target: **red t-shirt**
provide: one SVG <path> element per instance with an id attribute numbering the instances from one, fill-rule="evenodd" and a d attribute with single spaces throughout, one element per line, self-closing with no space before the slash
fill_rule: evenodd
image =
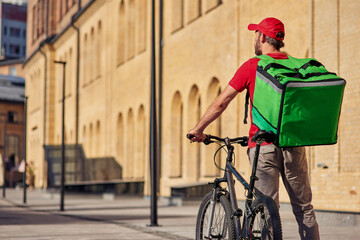
<path id="1" fill-rule="evenodd" d="M 258 63 L 261 60 L 258 58 L 252 58 L 242 64 L 242 65 L 237 71 L 232 79 L 230 80 L 229 85 L 239 92 L 242 92 L 245 88 L 249 92 L 250 98 L 252 103 L 254 90 L 255 85 L 256 71 Z M 251 124 L 249 134 L 249 145 L 248 143 L 249 148 L 255 147 L 256 143 L 252 142 L 251 139 L 259 129 L 258 127 L 253 124 L 251 110 L 252 109 L 250 106 L 250 110 Z M 276 59 L 288 59 L 287 55 L 282 53 L 270 53 L 266 54 Z M 267 145 L 266 141 L 263 145 Z"/>

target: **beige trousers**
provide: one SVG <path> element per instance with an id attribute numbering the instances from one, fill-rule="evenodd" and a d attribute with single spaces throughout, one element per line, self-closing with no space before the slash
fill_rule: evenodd
<path id="1" fill-rule="evenodd" d="M 273 198 L 279 208 L 279 176 L 281 175 L 284 185 L 288 193 L 291 203 L 293 212 L 299 225 L 299 232 L 302 240 L 319 240 L 319 231 L 312 205 L 312 195 L 309 180 L 305 149 L 304 147 L 280 148 L 273 145 L 266 145 L 262 147 L 261 145 L 256 175 L 259 179 L 255 184 L 255 186 L 260 192 Z M 255 148 L 248 149 L 248 155 L 252 165 L 255 153 Z"/>

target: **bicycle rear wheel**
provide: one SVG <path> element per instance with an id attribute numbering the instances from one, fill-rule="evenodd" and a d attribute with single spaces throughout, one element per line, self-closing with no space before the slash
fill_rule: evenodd
<path id="1" fill-rule="evenodd" d="M 273 199 L 267 196 L 263 195 L 258 197 L 254 201 L 251 206 L 253 213 L 248 222 L 248 229 L 250 229 L 251 239 L 274 240 L 282 240 L 282 230 L 280 217 L 278 209 Z"/>
<path id="2" fill-rule="evenodd" d="M 209 192 L 203 199 L 198 212 L 196 226 L 196 240 L 205 239 L 226 239 L 231 240 L 236 239 L 235 235 L 235 227 L 234 222 L 232 218 L 232 212 L 230 203 L 228 199 L 222 194 L 217 197 L 215 205 L 213 221 L 212 220 L 211 233 L 209 237 L 211 238 L 206 238 L 206 233 L 208 226 L 208 221 L 210 213 L 210 203 L 213 192 Z"/>

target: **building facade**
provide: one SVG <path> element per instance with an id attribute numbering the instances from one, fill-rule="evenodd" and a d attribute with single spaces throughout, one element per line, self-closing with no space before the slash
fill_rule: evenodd
<path id="1" fill-rule="evenodd" d="M 27 10 L 26 6 L 14 5 L 8 3 L 0 2 L 1 16 L 1 58 L 24 58 L 26 54 L 26 27 L 27 23 L 26 20 Z"/>
<path id="2" fill-rule="evenodd" d="M 157 96 L 161 103 L 161 120 L 158 125 L 161 130 L 161 159 L 159 163 L 160 177 L 159 191 L 161 196 L 170 196 L 172 187 L 203 185 L 222 173 L 213 165 L 213 157 L 216 147 L 189 143 L 185 138 L 187 131 L 191 129 L 212 101 L 227 84 L 241 64 L 253 55 L 253 33 L 247 30 L 248 23 L 256 23 L 265 17 L 272 16 L 281 19 L 286 26 L 285 52 L 295 57 L 315 57 L 331 71 L 335 72 L 347 80 L 339 129 L 339 139 L 336 145 L 307 148 L 311 183 L 315 208 L 350 211 L 360 211 L 360 164 L 356 136 L 359 129 L 359 78 L 354 67 L 358 61 L 355 40 L 360 33 L 360 3 L 347 0 L 274 1 L 268 6 L 266 1 L 220 0 L 172 0 L 163 2 L 163 25 L 160 29 L 159 9 L 160 1 L 156 1 L 156 54 L 159 59 L 159 30 L 163 31 L 162 46 L 162 64 L 157 63 L 157 82 L 162 84 Z M 151 2 L 144 0 L 113 0 L 95 1 L 87 0 L 37 1 L 29 0 L 28 5 L 28 15 L 27 54 L 24 66 L 27 83 L 26 93 L 29 97 L 27 159 L 34 161 L 36 168 L 36 187 L 47 187 L 48 170 L 43 145 L 59 145 L 61 141 L 62 92 L 63 70 L 55 61 L 66 61 L 65 82 L 65 139 L 67 144 L 81 144 L 87 158 L 113 157 L 122 168 L 122 181 L 145 181 L 144 194 L 149 194 L 149 148 L 151 25 Z M 242 124 L 245 94 L 241 92 L 219 119 L 209 126 L 206 132 L 217 135 L 233 137 L 247 135 L 249 126 Z M 245 148 L 236 149 L 236 166 L 248 179 L 250 167 Z M 282 187 L 280 201 L 288 201 L 287 195 Z M 215 159 L 220 163 L 224 163 L 224 153 Z"/>
<path id="3" fill-rule="evenodd" d="M 24 77 L 24 71 L 22 66 L 24 61 L 24 58 L 21 58 L 17 59 L 8 59 L 0 60 L 0 74 L 5 75 Z"/>
<path id="4" fill-rule="evenodd" d="M 0 152 L 2 165 L 5 169 L 6 185 L 14 186 L 12 180 L 20 180 L 18 179 L 10 179 L 10 172 L 12 168 L 17 167 L 24 158 L 24 147 L 25 141 L 24 137 L 25 129 L 25 119 L 24 104 L 25 100 L 24 96 L 25 92 L 25 82 L 23 78 L 19 77 L 3 75 L 0 74 Z"/>

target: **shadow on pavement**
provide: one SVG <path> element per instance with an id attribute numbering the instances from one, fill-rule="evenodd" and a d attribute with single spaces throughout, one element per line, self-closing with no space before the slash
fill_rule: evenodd
<path id="1" fill-rule="evenodd" d="M 42 224 L 40 225 L 53 224 L 71 224 L 80 221 L 77 219 L 75 219 L 62 216 L 51 215 L 32 211 L 4 210 L 0 210 L 0 225 L 35 225 Z"/>
<path id="2" fill-rule="evenodd" d="M 67 216 L 73 218 L 91 221 L 96 221 L 115 222 L 119 222 L 137 220 L 148 220 L 150 219 L 150 215 L 127 215 L 129 214 L 123 215 L 97 215 L 93 214 L 83 215 L 65 214 L 61 216 Z M 173 215 L 167 215 L 163 216 L 158 216 L 159 219 L 179 219 L 193 217 L 192 215 L 187 216 L 181 215 L 183 216 Z"/>

